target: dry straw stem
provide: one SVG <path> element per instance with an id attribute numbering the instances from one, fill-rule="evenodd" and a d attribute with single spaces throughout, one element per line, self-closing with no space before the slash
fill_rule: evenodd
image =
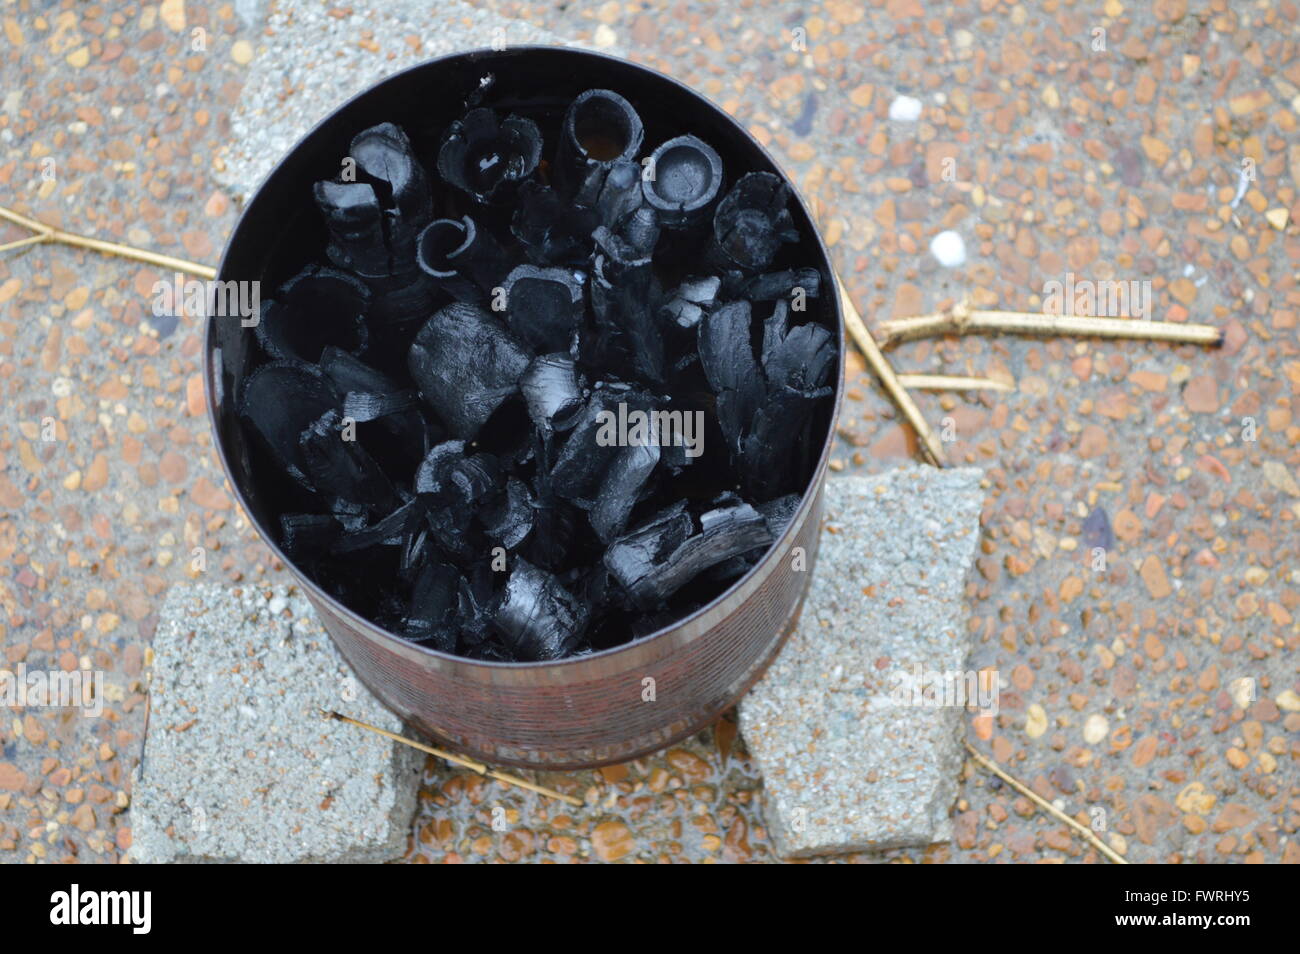
<path id="1" fill-rule="evenodd" d="M 928 374 L 916 374 L 902 373 L 897 375 L 899 382 L 906 388 L 917 390 L 983 390 L 1005 392 L 1016 391 L 1015 385 L 999 380 L 975 377 Z"/>
<path id="2" fill-rule="evenodd" d="M 925 420 L 917 406 L 881 351 L 862 319 L 842 282 L 837 277 L 836 281 L 847 330 L 891 399 L 918 436 L 921 450 L 928 462 L 937 467 L 944 467 L 944 456 L 940 442 Z"/>
<path id="3" fill-rule="evenodd" d="M 1222 343 L 1223 331 L 1210 325 L 1178 323 L 1127 318 L 1106 318 L 1007 311 L 970 310 L 963 301 L 944 312 L 886 320 L 879 324 L 881 348 L 889 348 L 902 342 L 922 338 L 949 335 L 1010 333 L 1027 335 L 1070 336 L 1134 339 L 1217 346 Z"/>
<path id="4" fill-rule="evenodd" d="M 536 792 L 542 795 L 565 802 L 576 807 L 582 807 L 584 803 L 578 798 L 566 795 L 516 776 L 511 775 L 492 768 L 483 763 L 415 741 L 373 725 L 349 717 L 335 711 L 321 710 L 326 717 L 353 725 L 403 744 L 504 783 Z"/>
<path id="5" fill-rule="evenodd" d="M 1126 860 L 1107 845 L 1090 829 L 1058 809 L 1027 786 L 1009 774 L 977 749 L 966 739 L 964 743 L 966 748 L 975 761 L 1048 813 L 1069 826 L 1111 861 L 1117 864 L 1129 864 Z"/>
<path id="6" fill-rule="evenodd" d="M 27 217 L 0 206 L 0 217 L 36 233 L 36 235 L 0 246 L 0 251 L 44 243 L 59 243 L 143 262 L 209 279 L 215 278 L 216 270 L 210 266 L 117 243 L 109 242 L 68 232 Z"/>

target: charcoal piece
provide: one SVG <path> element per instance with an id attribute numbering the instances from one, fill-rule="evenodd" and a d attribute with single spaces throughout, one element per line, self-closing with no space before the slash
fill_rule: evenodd
<path id="1" fill-rule="evenodd" d="M 550 473 L 551 486 L 555 493 L 584 507 L 590 506 L 606 470 L 622 450 L 617 441 L 617 423 L 621 413 L 625 421 L 631 411 L 650 411 L 655 405 L 648 395 L 626 386 L 602 386 L 595 389 L 563 446 Z"/>
<path id="2" fill-rule="evenodd" d="M 751 172 L 742 177 L 718 205 L 713 222 L 713 257 L 747 272 L 758 272 L 768 267 L 782 244 L 798 241 L 799 236 L 787 207 L 789 189 L 778 176 L 766 172 Z"/>
<path id="3" fill-rule="evenodd" d="M 402 623 L 402 633 L 409 641 L 448 653 L 455 652 L 461 629 L 458 618 L 460 605 L 460 593 L 464 580 L 459 570 L 453 566 L 442 563 L 431 563 L 423 568 L 412 587 L 411 596 Z"/>
<path id="4" fill-rule="evenodd" d="M 299 442 L 303 432 L 336 404 L 335 400 L 321 374 L 314 366 L 304 366 L 279 362 L 267 364 L 253 371 L 245 381 L 239 401 L 239 414 L 246 426 L 283 472 L 307 490 L 316 489 L 308 475 Z"/>
<path id="5" fill-rule="evenodd" d="M 650 382 L 659 383 L 664 379 L 664 345 L 662 331 L 657 319 L 658 287 L 648 257 L 640 258 L 617 237 L 602 227 L 593 233 L 600 251 L 594 255 L 590 285 L 591 305 L 597 323 L 607 335 L 611 346 L 621 352 L 635 374 Z M 602 362 L 616 360 L 608 353 L 598 357 Z"/>
<path id="6" fill-rule="evenodd" d="M 687 330 L 696 329 L 705 313 L 714 306 L 722 281 L 718 276 L 686 277 L 668 297 L 659 311 L 663 319 Z"/>
<path id="7" fill-rule="evenodd" d="M 366 364 L 347 352 L 329 345 L 322 351 L 319 367 L 342 399 L 342 415 L 358 422 L 367 422 L 414 407 L 417 401 L 415 391 L 400 387 L 394 380 Z"/>
<path id="8" fill-rule="evenodd" d="M 604 562 L 635 603 L 643 609 L 650 609 L 662 603 L 694 578 L 713 567 L 753 549 L 771 544 L 772 536 L 762 515 L 750 505 L 732 496 L 719 499 L 715 507 L 700 514 L 698 530 L 683 503 L 678 503 L 612 543 L 606 551 Z"/>
<path id="9" fill-rule="evenodd" d="M 649 168 L 653 174 L 642 177 L 641 185 L 646 202 L 658 212 L 658 217 L 663 226 L 673 229 L 691 228 L 707 219 L 709 208 L 718 196 L 722 184 L 723 172 L 722 161 L 714 149 L 697 137 L 688 134 L 671 139 L 660 145 L 652 154 Z"/>
<path id="10" fill-rule="evenodd" d="M 590 196 L 599 194 L 605 180 L 616 162 L 636 159 L 642 146 L 644 131 L 640 117 L 625 98 L 610 90 L 592 89 L 579 94 L 568 107 L 561 123 L 560 136 L 554 167 L 554 176 L 562 194 L 572 197 L 580 194 Z"/>
<path id="11" fill-rule="evenodd" d="M 516 557 L 513 568 L 493 617 L 495 625 L 505 636 L 516 659 L 523 661 L 557 660 L 571 654 L 581 638 L 587 623 L 586 611 L 580 602 L 559 583 L 555 576 L 534 566 L 523 559 Z"/>
<path id="12" fill-rule="evenodd" d="M 763 517 L 774 540 L 781 536 L 794 518 L 802 499 L 801 494 L 791 493 L 757 505 L 756 508 Z"/>
<path id="13" fill-rule="evenodd" d="M 350 144 L 350 155 L 356 162 L 358 169 L 373 184 L 383 206 L 396 212 L 400 226 L 414 232 L 432 217 L 432 198 L 425 170 L 416 158 L 408 138 L 402 129 L 391 123 L 383 123 L 364 130 L 355 136 Z"/>
<path id="14" fill-rule="evenodd" d="M 788 328 L 789 307 L 785 301 L 776 301 L 772 315 L 765 321 L 762 351 L 762 360 L 764 375 L 770 384 L 781 385 L 797 390 L 818 392 L 815 396 L 826 396 L 822 389 L 838 356 L 836 345 L 830 332 L 822 326 L 810 323 Z"/>
<path id="15" fill-rule="evenodd" d="M 584 296 L 585 275 L 579 271 L 563 268 L 541 268 L 531 265 L 521 265 L 511 271 L 504 282 L 507 323 L 519 339 L 537 352 L 562 352 L 569 348 L 573 334 L 585 311 Z"/>
<path id="16" fill-rule="evenodd" d="M 580 207 L 564 201 L 551 187 L 529 180 L 520 187 L 519 198 L 511 223 L 511 231 L 524 246 L 529 259 L 538 264 L 552 266 L 585 264 L 590 250 L 589 234 L 599 223 L 593 210 Z"/>
<path id="17" fill-rule="evenodd" d="M 761 274 L 746 278 L 737 273 L 741 278 L 731 297 L 743 298 L 751 301 L 766 301 L 792 298 L 796 289 L 801 289 L 805 298 L 816 298 L 820 296 L 821 280 L 820 272 L 813 268 L 800 268 Z"/>
<path id="18" fill-rule="evenodd" d="M 588 181 L 587 189 L 580 190 L 573 200 L 576 205 L 591 209 L 597 223 L 608 228 L 618 228 L 642 205 L 641 166 L 630 160 L 615 160 L 602 179 L 594 176 Z"/>
<path id="19" fill-rule="evenodd" d="M 254 333 L 263 350 L 275 360 L 313 364 L 319 361 L 324 347 L 333 346 L 346 351 L 360 352 L 365 349 L 369 337 L 365 317 L 371 294 L 365 283 L 340 270 L 313 265 L 309 265 L 280 287 L 274 299 L 264 302 Z"/>
<path id="20" fill-rule="evenodd" d="M 408 356 L 408 368 L 425 401 L 445 424 L 453 437 L 465 440 L 473 439 L 483 425 L 506 399 L 517 392 L 519 380 L 533 357 L 503 324 L 489 313 L 474 305 L 455 302 L 437 311 L 416 335 Z"/>
<path id="21" fill-rule="evenodd" d="M 353 440 L 346 439 L 340 415 L 332 407 L 305 429 L 299 439 L 299 451 L 306 473 L 312 484 L 327 500 L 331 512 L 345 521 L 345 526 L 378 513 L 387 513 L 397 508 L 399 503 L 394 487 L 373 458 Z"/>
<path id="22" fill-rule="evenodd" d="M 819 400 L 831 394 L 830 387 L 809 392 L 778 385 L 770 389 L 764 403 L 755 414 L 752 425 L 742 442 L 741 455 L 743 460 L 742 481 L 747 491 L 758 497 L 770 496 L 787 489 L 790 482 L 789 458 L 800 443 L 809 419 Z"/>
<path id="23" fill-rule="evenodd" d="M 623 225 L 618 234 L 627 249 L 633 254 L 639 256 L 651 256 L 655 249 L 661 232 L 658 215 L 651 207 L 642 205 Z"/>
<path id="24" fill-rule="evenodd" d="M 391 273 L 392 263 L 384 231 L 384 212 L 373 186 L 365 182 L 346 182 L 320 181 L 313 186 L 315 201 L 323 216 L 330 240 L 325 253 L 332 263 L 364 277 L 384 277 Z"/>
<path id="25" fill-rule="evenodd" d="M 413 252 L 410 270 L 387 277 L 366 279 L 372 295 L 366 318 L 372 329 L 386 335 L 416 321 L 425 320 L 435 309 L 441 295 L 438 284 L 432 277 L 419 268 Z M 416 239 L 411 242 L 414 249 Z"/>
<path id="26" fill-rule="evenodd" d="M 585 537 L 586 517 L 575 505 L 553 494 L 538 493 L 533 505 L 533 530 L 521 546 L 519 553 L 535 565 L 553 572 L 572 564 L 582 548 L 576 543 L 581 532 Z"/>
<path id="27" fill-rule="evenodd" d="M 458 219 L 439 219 L 432 222 L 420 233 L 416 245 L 416 261 L 421 271 L 446 292 L 458 301 L 480 303 L 489 301 L 507 271 L 506 257 L 493 237 L 468 216 Z"/>
<path id="28" fill-rule="evenodd" d="M 429 450 L 417 470 L 414 480 L 414 491 L 419 494 L 432 494 L 441 493 L 450 480 L 450 476 L 454 467 L 464 456 L 464 442 L 452 440 L 438 444 Z"/>
<path id="29" fill-rule="evenodd" d="M 707 380 L 717 397 L 716 410 L 718 421 L 729 448 L 734 453 L 739 453 L 744 435 L 763 399 L 764 387 L 762 374 L 754 357 L 751 341 L 751 309 L 749 303 L 741 301 L 721 305 L 705 316 L 699 325 L 698 336 L 700 361 Z"/>
<path id="30" fill-rule="evenodd" d="M 497 500 L 483 508 L 479 516 L 488 537 L 508 550 L 513 550 L 521 545 L 533 528 L 534 520 L 533 498 L 526 484 L 518 478 L 512 476 L 507 479 L 505 492 L 499 495 Z"/>
<path id="31" fill-rule="evenodd" d="M 426 502 L 416 497 L 408 501 L 386 516 L 367 526 L 343 532 L 332 545 L 330 551 L 332 555 L 344 555 L 377 546 L 403 546 L 424 516 L 427 508 Z"/>
<path id="32" fill-rule="evenodd" d="M 296 561 L 312 562 L 326 552 L 342 532 L 342 526 L 331 514 L 285 513 L 280 515 L 280 546 L 290 558 Z"/>
<path id="33" fill-rule="evenodd" d="M 573 359 L 563 352 L 538 356 L 534 359 L 520 379 L 520 387 L 534 425 L 542 432 L 548 434 L 554 431 L 563 431 L 573 426 L 584 407 L 583 395 L 578 383 Z"/>
<path id="34" fill-rule="evenodd" d="M 438 154 L 437 168 L 444 181 L 464 191 L 477 201 L 486 204 L 502 204 L 512 199 L 520 183 L 536 170 L 541 156 L 542 138 L 537 126 L 532 120 L 514 115 L 500 121 L 495 112 L 487 108 L 476 108 L 451 124 L 444 135 Z"/>
<path id="35" fill-rule="evenodd" d="M 642 490 L 660 459 L 660 448 L 656 443 L 624 446 L 608 468 L 589 514 L 591 525 L 602 542 L 608 544 L 623 531 Z"/>

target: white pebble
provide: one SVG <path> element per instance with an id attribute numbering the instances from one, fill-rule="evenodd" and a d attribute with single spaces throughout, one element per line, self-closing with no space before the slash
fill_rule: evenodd
<path id="1" fill-rule="evenodd" d="M 938 233 L 932 240 L 930 246 L 931 253 L 942 266 L 949 268 L 955 268 L 964 264 L 966 260 L 966 248 L 961 235 L 954 231 L 949 230 Z"/>
<path id="2" fill-rule="evenodd" d="M 918 120 L 922 111 L 922 104 L 920 100 L 910 96 L 900 95 L 895 98 L 890 105 L 889 114 L 889 119 L 907 122 L 914 122 Z"/>

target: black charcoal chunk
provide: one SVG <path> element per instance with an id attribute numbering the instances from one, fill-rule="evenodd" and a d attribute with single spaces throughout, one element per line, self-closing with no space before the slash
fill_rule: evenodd
<path id="1" fill-rule="evenodd" d="M 542 268 L 531 265 L 521 265 L 511 271 L 504 282 L 507 323 L 521 341 L 537 352 L 559 352 L 568 350 L 574 332 L 585 312 L 584 293 L 585 275 L 577 270 L 565 268 Z"/>
<path id="2" fill-rule="evenodd" d="M 602 180 L 594 176 L 588 184 L 593 188 L 599 183 L 599 189 L 590 193 L 581 192 L 573 198 L 575 203 L 590 209 L 599 224 L 609 228 L 619 228 L 642 204 L 641 180 L 642 170 L 638 163 L 628 160 L 615 160 Z"/>
<path id="3" fill-rule="evenodd" d="M 722 280 L 716 276 L 704 276 L 702 277 L 689 277 L 682 281 L 670 295 L 660 309 L 661 316 L 681 328 L 689 330 L 697 327 L 706 312 L 714 306 Z"/>
<path id="4" fill-rule="evenodd" d="M 478 306 L 455 302 L 437 311 L 417 334 L 408 356 L 408 367 L 423 399 L 445 424 L 453 437 L 469 441 L 505 400 L 518 391 L 519 380 L 531 361 L 531 354 L 500 321 Z"/>
<path id="5" fill-rule="evenodd" d="M 770 265 L 782 244 L 797 241 L 799 237 L 788 209 L 789 189 L 777 175 L 765 172 L 751 172 L 742 177 L 719 204 L 713 220 L 714 255 L 746 272 L 758 272 Z"/>
<path id="6" fill-rule="evenodd" d="M 365 283 L 340 270 L 313 265 L 309 265 L 280 287 L 275 298 L 263 304 L 255 334 L 264 351 L 275 360 L 316 364 L 326 346 L 333 346 L 345 351 L 360 352 L 366 348 L 369 335 L 365 319 L 371 293 Z"/>
<path id="7" fill-rule="evenodd" d="M 312 484 L 326 499 L 332 512 L 348 525 L 348 520 L 366 519 L 378 513 L 387 513 L 397 508 L 399 502 L 393 485 L 373 458 L 354 440 L 347 439 L 340 415 L 331 408 L 303 431 L 299 439 L 299 451 L 307 475 Z"/>
<path id="8" fill-rule="evenodd" d="M 664 344 L 662 330 L 657 318 L 659 291 L 648 255 L 644 257 L 602 226 L 593 233 L 599 250 L 593 257 L 590 294 L 592 310 L 597 326 L 606 336 L 611 349 L 596 359 L 604 362 L 617 361 L 616 354 L 621 353 L 623 362 L 639 377 L 653 383 L 661 383 L 664 377 Z"/>
<path id="9" fill-rule="evenodd" d="M 421 494 L 433 494 L 443 492 L 445 486 L 449 485 L 452 470 L 464 456 L 464 442 L 454 440 L 441 443 L 431 448 L 422 461 L 415 475 L 414 482 L 414 492 Z"/>
<path id="10" fill-rule="evenodd" d="M 519 199 L 511 222 L 511 231 L 524 246 L 529 259 L 537 264 L 556 266 L 574 266 L 585 264 L 590 250 L 589 235 L 598 223 L 594 211 L 577 206 L 563 200 L 552 188 L 530 180 L 520 186 Z"/>
<path id="11" fill-rule="evenodd" d="M 513 550 L 521 545 L 533 529 L 534 521 L 534 507 L 532 494 L 522 480 L 512 476 L 507 479 L 505 491 L 496 501 L 487 505 L 480 513 L 480 519 L 489 538 L 508 550 Z"/>
<path id="12" fill-rule="evenodd" d="M 799 493 L 791 493 L 757 505 L 757 509 L 762 515 L 774 540 L 780 537 L 789 525 L 798 509 L 802 498 Z"/>
<path id="13" fill-rule="evenodd" d="M 723 171 L 722 161 L 714 149 L 699 138 L 688 134 L 671 139 L 659 146 L 652 154 L 647 174 L 642 177 L 642 188 L 645 201 L 657 211 L 660 222 L 667 228 L 678 229 L 693 227 L 707 219 L 709 208 L 717 197 L 722 185 Z"/>
<path id="14" fill-rule="evenodd" d="M 445 563 L 431 563 L 422 569 L 412 588 L 410 601 L 402 624 L 402 634 L 413 642 L 448 653 L 455 652 L 461 629 L 459 617 L 462 587 L 465 581 L 458 569 Z"/>
<path id="15" fill-rule="evenodd" d="M 496 626 L 504 634 L 515 657 L 522 661 L 557 660 L 569 655 L 576 649 L 586 627 L 587 617 L 584 607 L 553 575 L 516 556 L 513 569 L 493 617 Z"/>
<path id="16" fill-rule="evenodd" d="M 830 331 L 820 325 L 806 324 L 788 328 L 789 309 L 785 301 L 778 301 L 769 319 L 765 322 L 762 359 L 764 374 L 770 384 L 779 385 L 802 391 L 817 392 L 814 397 L 828 396 L 824 386 L 839 355 Z"/>
<path id="17" fill-rule="evenodd" d="M 615 541 L 607 550 L 604 563 L 637 605 L 647 609 L 659 605 L 683 586 L 708 569 L 758 547 L 770 545 L 772 538 L 766 520 L 752 507 L 732 495 L 717 500 L 717 506 L 701 514 L 697 526 L 683 504 L 674 505 L 645 524 Z"/>
<path id="18" fill-rule="evenodd" d="M 501 204 L 512 198 L 519 184 L 536 170 L 541 156 L 542 138 L 537 126 L 532 120 L 514 115 L 500 121 L 495 112 L 487 107 L 468 111 L 464 118 L 453 122 L 445 133 L 438 153 L 437 168 L 445 182 L 464 191 L 477 201 L 486 204 Z"/>
<path id="19" fill-rule="evenodd" d="M 403 546 L 426 514 L 427 504 L 416 496 L 389 514 L 369 525 L 342 533 L 331 547 L 331 553 L 336 556 L 350 553 L 376 546 Z"/>
<path id="20" fill-rule="evenodd" d="M 572 358 L 562 352 L 538 356 L 534 359 L 520 379 L 520 385 L 532 422 L 544 434 L 566 430 L 574 424 L 584 408 L 584 398 L 577 379 L 575 364 Z"/>
<path id="21" fill-rule="evenodd" d="M 365 177 L 374 184 L 382 204 L 396 213 L 399 227 L 415 231 L 432 217 L 432 198 L 425 170 L 415 157 L 409 139 L 401 129 L 392 123 L 383 123 L 360 132 L 351 142 L 350 154 Z"/>
<path id="22" fill-rule="evenodd" d="M 592 89 L 579 94 L 568 107 L 562 121 L 554 171 L 554 175 L 561 191 L 571 197 L 578 195 L 597 196 L 615 162 L 636 160 L 645 135 L 640 117 L 625 98 L 610 90 Z"/>
<path id="23" fill-rule="evenodd" d="M 344 530 L 338 520 L 328 514 L 286 513 L 280 515 L 280 546 L 290 558 L 297 561 L 314 561 L 327 551 Z"/>
<path id="24" fill-rule="evenodd" d="M 271 362 L 253 371 L 245 381 L 239 401 L 240 417 L 283 471 L 306 489 L 314 490 L 299 444 L 303 432 L 335 405 L 335 399 L 316 367 Z"/>
<path id="25" fill-rule="evenodd" d="M 621 385 L 596 387 L 562 448 L 550 473 L 551 486 L 555 493 L 588 508 L 596 495 L 605 472 L 619 454 L 619 421 L 624 421 L 624 431 L 631 412 L 646 413 L 654 407 L 654 403 L 646 393 Z"/>
<path id="26" fill-rule="evenodd" d="M 801 290 L 804 298 L 819 298 L 821 283 L 821 276 L 819 270 L 812 268 L 801 268 L 761 274 L 741 280 L 732 296 L 754 301 L 766 301 L 780 299 L 791 299 L 796 297 L 797 290 Z"/>
<path id="27" fill-rule="evenodd" d="M 591 525 L 602 542 L 609 543 L 623 531 L 643 489 L 660 459 L 660 448 L 656 443 L 623 446 L 608 468 L 589 514 Z"/>
<path id="28" fill-rule="evenodd" d="M 330 239 L 326 254 L 332 263 L 364 277 L 384 277 L 392 271 L 392 263 L 384 231 L 384 213 L 375 190 L 369 183 L 321 181 L 314 185 L 315 202 L 323 215 Z"/>
<path id="29" fill-rule="evenodd" d="M 413 389 L 403 388 L 391 378 L 366 364 L 351 354 L 333 346 L 324 348 L 320 361 L 320 368 L 340 397 L 342 404 L 342 415 L 358 422 L 368 422 L 414 407 L 418 399 Z"/>
<path id="30" fill-rule="evenodd" d="M 751 340 L 751 307 L 747 301 L 723 304 L 705 316 L 698 328 L 699 356 L 707 381 L 717 396 L 716 412 L 719 425 L 731 451 L 739 454 L 745 433 L 764 397 L 764 382 L 753 352 Z"/>
<path id="31" fill-rule="evenodd" d="M 468 215 L 458 219 L 439 219 L 432 222 L 420 233 L 416 246 L 416 261 L 421 271 L 446 292 L 458 301 L 479 303 L 488 302 L 508 270 L 504 253 L 493 237 Z"/>

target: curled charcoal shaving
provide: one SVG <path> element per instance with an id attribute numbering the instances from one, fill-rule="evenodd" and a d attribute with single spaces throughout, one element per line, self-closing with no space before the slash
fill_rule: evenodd
<path id="1" fill-rule="evenodd" d="M 606 551 L 604 563 L 637 605 L 647 608 L 657 606 L 705 570 L 755 548 L 770 545 L 772 537 L 766 521 L 753 507 L 732 495 L 718 499 L 716 507 L 701 514 L 697 525 L 682 502 L 672 506 L 646 524 L 615 541 Z"/>
<path id="2" fill-rule="evenodd" d="M 367 345 L 369 333 L 364 319 L 371 293 L 364 283 L 340 270 L 309 265 L 282 286 L 274 299 L 263 303 L 255 334 L 263 350 L 274 359 L 293 362 L 316 363 L 325 347 L 332 346 L 348 351 L 361 352 Z"/>
<path id="3" fill-rule="evenodd" d="M 829 400 L 839 344 L 823 325 L 826 303 L 807 307 L 827 287 L 824 272 L 808 266 L 818 243 L 799 245 L 785 180 L 772 174 L 726 169 L 712 145 L 655 117 L 660 146 L 647 155 L 644 126 L 633 104 L 611 90 L 588 90 L 561 112 L 500 89 L 486 76 L 458 122 L 411 137 L 395 123 L 381 123 L 356 133 L 337 179 L 313 184 L 325 240 L 263 305 L 251 364 L 235 399 L 261 501 L 279 521 L 279 544 L 295 565 L 355 612 L 422 647 L 487 662 L 548 661 L 607 649 L 669 626 L 707 603 L 757 564 L 791 523 L 812 470 L 813 413 Z M 814 309 L 810 323 L 790 326 L 791 316 Z"/>
<path id="4" fill-rule="evenodd" d="M 542 136 L 533 120 L 513 115 L 501 121 L 491 109 L 480 107 L 469 111 L 463 119 L 453 122 L 445 134 L 438 155 L 437 168 L 444 181 L 464 191 L 481 204 L 495 204 L 509 200 L 520 182 L 536 170 L 541 156 Z"/>
<path id="5" fill-rule="evenodd" d="M 584 295 L 585 273 L 573 269 L 557 268 L 543 268 L 522 264 L 511 271 L 504 282 L 507 322 L 512 331 L 531 348 L 539 352 L 566 351 L 585 312 Z"/>
<path id="6" fill-rule="evenodd" d="M 480 229 L 474 219 L 467 215 L 459 219 L 439 219 L 432 222 L 421 232 L 416 243 L 415 259 L 421 271 L 435 284 L 461 302 L 483 302 L 488 300 L 508 268 L 505 255 L 495 240 L 486 230 Z"/>
<path id="7" fill-rule="evenodd" d="M 714 257 L 746 272 L 758 272 L 770 265 L 782 244 L 797 241 L 799 236 L 787 207 L 789 189 L 774 173 L 754 172 L 745 175 L 735 184 L 718 206 L 713 223 Z"/>
<path id="8" fill-rule="evenodd" d="M 453 437 L 467 440 L 472 438 L 506 399 L 518 391 L 519 381 L 533 357 L 503 324 L 489 313 L 472 304 L 454 303 L 437 311 L 417 334 L 409 352 L 408 366 L 425 402 L 446 426 Z"/>
<path id="9" fill-rule="evenodd" d="M 582 636 L 587 622 L 586 612 L 578 600 L 561 585 L 555 576 L 530 564 L 525 560 L 517 558 L 493 618 L 496 627 L 505 635 L 516 658 L 529 661 L 560 659 L 572 653 Z"/>

